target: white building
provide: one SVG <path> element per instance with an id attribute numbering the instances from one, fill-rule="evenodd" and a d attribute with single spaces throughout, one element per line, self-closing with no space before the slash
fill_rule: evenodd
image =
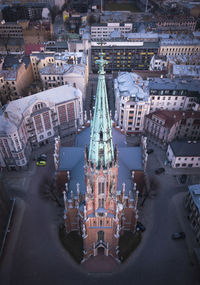
<path id="1" fill-rule="evenodd" d="M 109 38 L 111 33 L 114 31 L 118 30 L 122 36 L 125 33 L 131 32 L 133 27 L 133 24 L 131 23 L 123 23 L 125 24 L 117 23 L 108 23 L 106 24 L 100 24 L 92 25 L 91 28 L 91 38 L 100 38 L 98 39 L 105 38 Z"/>
<path id="2" fill-rule="evenodd" d="M 145 81 L 139 76 L 135 73 L 121 72 L 115 80 L 114 83 L 114 87 L 116 110 L 115 120 L 118 125 L 128 133 L 142 132 L 143 128 L 145 115 L 149 113 L 150 105 L 150 100 L 148 88 L 147 83 L 149 83 Z"/>
<path id="3" fill-rule="evenodd" d="M 170 110 L 174 111 L 179 110 L 198 110 L 198 106 L 199 106 L 197 98 L 200 93 L 200 87 L 199 80 L 189 79 L 176 78 L 172 79 L 168 78 L 153 78 L 149 80 L 149 90 L 151 99 L 151 103 L 150 112 L 153 112 L 162 109 Z"/>
<path id="4" fill-rule="evenodd" d="M 171 164 L 172 168 L 191 168 L 200 167 L 200 142 L 194 141 L 172 141 L 168 146 L 167 153 L 167 157 L 169 161 Z"/>
<path id="5" fill-rule="evenodd" d="M 80 90 L 69 85 L 65 85 L 52 89 L 48 90 L 10 102 L 0 116 L 0 159 L 1 167 L 6 167 L 9 169 L 26 166 L 30 156 L 31 150 L 52 141 L 55 135 L 65 136 L 76 131 L 78 127 L 83 125 L 83 118 L 82 95 Z"/>

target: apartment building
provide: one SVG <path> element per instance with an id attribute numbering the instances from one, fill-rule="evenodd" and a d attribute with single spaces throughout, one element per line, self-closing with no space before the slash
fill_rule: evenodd
<path id="1" fill-rule="evenodd" d="M 0 38 L 23 38 L 22 27 L 16 22 L 8 22 L 2 21 L 0 24 Z"/>
<path id="2" fill-rule="evenodd" d="M 97 39 L 103 38 L 105 39 L 110 37 L 110 35 L 112 32 L 117 30 L 122 35 L 125 33 L 132 32 L 133 26 L 133 24 L 131 23 L 122 23 L 124 24 L 118 23 L 112 23 L 108 22 L 110 23 L 100 24 L 93 24 L 91 27 L 91 37 L 92 39 L 99 38 Z"/>
<path id="3" fill-rule="evenodd" d="M 164 145 L 176 139 L 181 139 L 200 140 L 200 112 L 190 111 L 175 111 L 163 110 L 159 110 L 154 112 L 150 113 L 145 117 L 144 130 L 146 134 L 160 143 Z"/>
<path id="4" fill-rule="evenodd" d="M 198 110 L 199 103 L 198 102 L 198 98 L 200 94 L 200 89 L 199 80 L 191 79 L 183 78 L 185 79 L 177 78 L 172 79 L 168 78 L 154 78 L 149 80 L 149 94 L 151 98 L 151 102 L 150 113 L 160 109 L 173 110 L 171 111 L 180 110 Z"/>
<path id="5" fill-rule="evenodd" d="M 156 17 L 156 27 L 162 32 L 170 32 L 172 33 L 184 31 L 188 31 L 192 32 L 196 29 L 195 28 L 197 21 L 194 17 L 187 15 L 174 15 L 166 14 L 168 15 L 164 15 Z"/>
<path id="6" fill-rule="evenodd" d="M 30 56 L 34 75 L 35 79 L 41 80 L 44 88 L 50 88 L 65 84 L 71 83 L 72 84 L 81 90 L 83 95 L 83 99 L 85 99 L 86 87 L 88 80 L 88 66 L 87 57 L 85 53 L 81 52 L 73 53 L 75 52 L 64 52 L 60 53 L 52 52 L 33 52 Z"/>
<path id="7" fill-rule="evenodd" d="M 200 141 L 173 141 L 168 145 L 167 152 L 167 158 L 172 168 L 191 168 L 200 167 Z"/>
<path id="8" fill-rule="evenodd" d="M 148 82 L 143 80 L 142 78 L 135 73 L 121 72 L 118 76 L 114 81 L 115 106 L 116 111 L 115 116 L 115 120 L 118 126 L 122 129 L 128 134 L 135 133 L 140 133 L 143 131 L 145 115 L 149 113 L 150 107 L 150 99 L 148 89 Z"/>
<path id="9" fill-rule="evenodd" d="M 34 79 L 33 76 L 32 68 L 29 57 L 19 57 L 9 55 L 2 59 L 4 62 L 2 69 L 1 71 L 0 69 L 0 93 L 1 91 L 0 100 L 2 105 L 8 102 L 19 98 L 22 96 L 26 95 L 27 89 Z M 7 63 L 9 64 L 4 64 Z"/>
<path id="10" fill-rule="evenodd" d="M 182 111 L 190 110 L 197 111 L 199 108 L 198 100 L 200 92 L 200 87 L 198 79 L 191 81 L 190 79 L 184 80 L 176 78 L 175 79 L 163 78 L 152 78 L 145 81 L 135 73 L 120 72 L 114 82 L 114 92 L 116 100 L 116 111 L 115 120 L 118 125 L 127 132 L 142 132 L 144 125 L 144 116 L 148 114 L 159 110 Z M 142 117 L 138 118 L 138 115 Z"/>
<path id="11" fill-rule="evenodd" d="M 195 55 L 199 56 L 200 52 L 200 40 L 196 39 L 188 38 L 189 37 L 182 38 L 178 37 L 176 38 L 166 39 L 162 39 L 160 42 L 159 55 L 162 56 L 168 56 L 191 55 Z"/>
<path id="12" fill-rule="evenodd" d="M 144 70 L 148 70 L 152 56 L 158 54 L 159 46 L 159 41 L 135 41 L 128 39 L 117 39 L 111 39 L 107 40 L 103 47 L 104 57 L 109 63 L 105 66 L 106 73 L 117 71 L 121 71 Z M 91 41 L 91 65 L 92 71 L 96 73 L 98 71 L 98 67 L 95 60 L 99 59 L 100 48 L 99 41 Z"/>
<path id="13" fill-rule="evenodd" d="M 62 137 L 75 132 L 79 127 L 83 125 L 83 118 L 82 95 L 80 90 L 69 85 L 65 85 L 52 89 L 48 90 L 10 102 L 0 114 L 0 166 L 9 169 L 18 169 L 26 166 L 29 160 L 32 149 L 37 148 L 44 144 L 49 143 L 54 140 L 54 136 L 59 135 Z"/>

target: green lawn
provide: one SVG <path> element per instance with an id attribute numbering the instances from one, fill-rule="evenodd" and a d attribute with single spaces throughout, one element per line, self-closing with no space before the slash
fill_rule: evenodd
<path id="1" fill-rule="evenodd" d="M 137 247 L 140 243 L 142 238 L 141 232 L 133 234 L 132 232 L 127 231 L 126 230 L 122 236 L 120 236 L 119 243 L 119 259 L 123 262 L 128 258 Z"/>
<path id="2" fill-rule="evenodd" d="M 138 6 L 134 3 L 130 4 L 132 3 L 106 3 L 106 0 L 104 3 L 104 10 L 115 11 L 126 11 L 137 12 L 141 12 L 141 11 Z"/>
<path id="3" fill-rule="evenodd" d="M 81 263 L 81 262 L 83 258 L 83 241 L 81 236 L 75 231 L 71 232 L 68 234 L 66 233 L 64 225 L 61 225 L 59 228 L 59 236 L 63 246 L 70 254 L 74 259 L 77 263 Z"/>

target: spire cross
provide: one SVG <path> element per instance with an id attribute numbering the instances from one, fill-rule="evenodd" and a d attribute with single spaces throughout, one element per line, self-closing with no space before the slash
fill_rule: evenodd
<path id="1" fill-rule="evenodd" d="M 100 59 L 98 60 L 96 60 L 96 64 L 100 65 L 99 66 L 99 70 L 98 73 L 101 74 L 105 74 L 104 68 L 104 64 L 105 66 L 108 62 L 108 61 L 103 59 L 103 48 L 102 50 L 103 45 L 107 44 L 106 43 L 105 41 L 104 43 L 102 38 L 100 42 L 97 42 L 97 44 L 101 46 Z"/>

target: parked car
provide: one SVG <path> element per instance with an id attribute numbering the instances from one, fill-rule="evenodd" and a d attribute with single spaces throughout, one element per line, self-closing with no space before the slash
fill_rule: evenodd
<path id="1" fill-rule="evenodd" d="M 183 184 L 185 184 L 187 180 L 187 175 L 183 174 L 184 175 L 181 175 L 180 179 L 180 183 Z"/>
<path id="2" fill-rule="evenodd" d="M 185 233 L 183 232 L 175 232 L 177 233 L 173 233 L 171 237 L 173 240 L 180 239 L 184 239 L 185 237 Z"/>
<path id="3" fill-rule="evenodd" d="M 150 154 L 154 152 L 154 150 L 152 149 L 148 149 L 147 152 L 147 154 Z"/>
<path id="4" fill-rule="evenodd" d="M 47 159 L 47 155 L 45 154 L 41 154 L 38 158 L 38 159 L 46 161 Z"/>
<path id="5" fill-rule="evenodd" d="M 46 161 L 45 160 L 38 158 L 40 159 L 37 159 L 36 165 L 39 166 L 46 166 Z"/>
<path id="6" fill-rule="evenodd" d="M 159 169 L 155 170 L 155 174 L 160 174 L 166 171 L 165 170 L 164 168 L 157 168 Z"/>
<path id="7" fill-rule="evenodd" d="M 136 227 L 136 231 L 143 231 L 141 232 L 145 231 L 146 228 L 145 227 L 141 222 L 137 221 Z"/>

